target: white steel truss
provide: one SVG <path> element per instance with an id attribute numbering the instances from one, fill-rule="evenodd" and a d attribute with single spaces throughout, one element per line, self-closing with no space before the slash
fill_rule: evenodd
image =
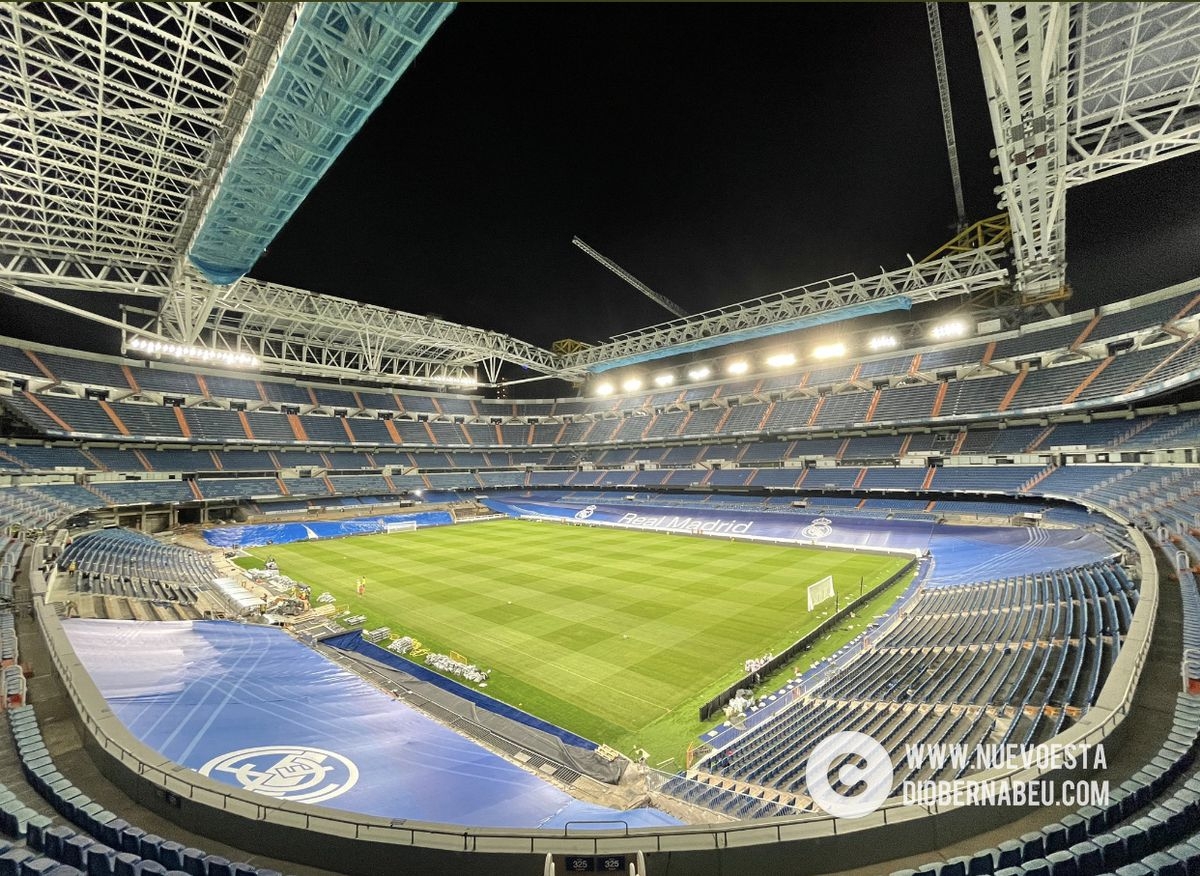
<path id="1" fill-rule="evenodd" d="M 193 269 L 184 272 L 173 294 L 164 301 L 161 310 L 138 322 L 130 320 L 145 335 L 185 344 L 204 344 L 222 350 L 254 352 L 264 363 L 297 372 L 335 377 L 362 375 L 430 383 L 446 383 L 445 378 L 464 379 L 472 376 L 475 366 L 483 367 L 489 380 L 495 380 L 500 362 L 519 364 L 541 373 L 558 374 L 560 370 L 554 353 L 500 333 L 429 317 L 246 278 L 228 287 L 212 286 Z"/>
<path id="2" fill-rule="evenodd" d="M 128 310 L 127 333 L 257 353 L 269 366 L 334 376 L 370 374 L 434 382 L 480 369 L 494 382 L 503 362 L 519 364 L 535 373 L 574 378 L 630 358 L 668 355 L 723 335 L 730 340 L 780 331 L 806 317 L 902 295 L 916 302 L 988 289 L 1004 274 L 991 248 L 868 278 L 837 278 L 623 335 L 561 356 L 503 334 L 250 280 L 228 287 L 213 287 L 186 267 L 184 252 L 297 17 L 298 3 L 0 3 L 0 282 L 0 292 L 21 297 L 20 289 L 60 288 L 141 296 L 147 307 Z M 1015 288 L 1030 301 L 1062 292 L 1065 273 L 1064 204 L 1067 187 L 1200 148 L 1200 3 L 975 4 L 971 8 L 996 137 L 1002 201 L 1012 220 Z M 25 299 L 57 307 L 42 295 Z"/>
<path id="3" fill-rule="evenodd" d="M 801 319 L 849 307 L 902 298 L 913 304 L 990 289 L 1007 275 L 996 259 L 1002 247 L 992 245 L 864 279 L 852 275 L 835 278 L 630 333 L 568 355 L 560 355 L 501 333 L 246 278 L 227 288 L 208 284 L 194 269 L 185 271 L 159 312 L 127 310 L 136 334 L 187 345 L 200 344 L 220 350 L 253 352 L 266 364 L 296 372 L 336 377 L 367 376 L 443 384 L 445 377 L 465 378 L 481 366 L 488 381 L 495 382 L 501 363 L 514 363 L 541 374 L 575 380 L 631 356 L 667 357 L 681 346 L 704 338 L 714 346 L 738 339 L 738 333 L 789 329 Z"/>
<path id="4" fill-rule="evenodd" d="M 34 274 L 41 265 L 50 269 L 45 284 L 80 287 L 91 277 L 96 291 L 139 292 L 168 275 L 179 254 L 181 239 L 196 220 L 189 212 L 202 206 L 227 154 L 229 133 L 237 131 L 293 9 L 291 3 L 8 3 L 0 5 L 0 224 L 4 229 L 0 260 L 17 269 L 5 277 L 14 282 L 38 282 Z"/>
<path id="5" fill-rule="evenodd" d="M 1200 3 L 1082 3 L 1075 5 L 1071 47 L 1071 91 L 1068 109 L 1068 147 L 1067 185 L 1080 184 L 1200 149 Z"/>
<path id="6" fill-rule="evenodd" d="M 1200 149 L 1200 3 L 971 3 L 971 9 L 997 145 L 996 156 L 1002 183 L 997 191 L 1010 215 L 1014 245 L 1014 288 L 1029 302 L 1065 296 L 1065 193 L 1068 188 Z"/>
<path id="7" fill-rule="evenodd" d="M 1054 3 L 973 3 L 970 7 L 975 28 L 990 113 L 997 144 L 996 155 L 1001 176 L 1000 207 L 1009 211 L 1014 255 L 1013 289 L 1027 302 L 1059 296 L 1065 284 L 1065 181 L 1062 170 L 1066 157 L 1067 71 L 1070 5 Z"/>
<path id="8" fill-rule="evenodd" d="M 598 370 L 632 359 L 660 358 L 701 342 L 711 347 L 746 337 L 770 334 L 772 329 L 786 329 L 808 318 L 840 309 L 883 303 L 891 299 L 905 298 L 910 305 L 991 289 L 1006 278 L 1007 270 L 996 261 L 1003 253 L 1003 246 L 993 245 L 865 278 L 847 275 L 792 289 L 614 337 L 605 344 L 589 347 L 563 357 L 561 363 L 565 371 Z"/>

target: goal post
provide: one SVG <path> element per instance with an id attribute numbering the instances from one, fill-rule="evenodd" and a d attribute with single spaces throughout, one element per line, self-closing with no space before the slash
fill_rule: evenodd
<path id="1" fill-rule="evenodd" d="M 808 604 L 808 611 L 812 611 L 816 606 L 823 602 L 833 598 L 835 594 L 834 589 L 833 577 L 829 575 L 810 585 L 807 592 Z"/>
<path id="2" fill-rule="evenodd" d="M 416 521 L 403 521 L 401 522 L 386 522 L 384 525 L 384 533 L 406 532 L 415 531 L 418 527 Z"/>

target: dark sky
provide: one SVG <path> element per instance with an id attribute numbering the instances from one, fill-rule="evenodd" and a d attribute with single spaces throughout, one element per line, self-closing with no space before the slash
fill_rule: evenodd
<path id="1" fill-rule="evenodd" d="M 952 232 L 955 211 L 924 5 L 918 4 L 663 4 L 463 4 L 457 8 L 251 273 L 261 278 L 495 329 L 544 345 L 564 336 L 593 341 L 671 317 L 571 245 L 575 234 L 651 287 L 695 312 L 852 271 L 865 275 L 898 267 L 935 249 Z M 1071 309 L 1083 309 L 1200 274 L 1200 161 L 1196 156 L 1074 190 L 1068 200 L 1070 279 L 1077 292 Z M 941 9 L 968 216 L 971 221 L 997 213 L 990 151 L 994 143 L 966 4 L 945 4 Z"/>
<path id="2" fill-rule="evenodd" d="M 852 271 L 865 276 L 925 255 L 949 237 L 956 220 L 924 4 L 465 4 L 451 15 L 251 272 L 255 277 L 498 330 L 544 345 L 564 336 L 593 341 L 671 317 L 571 245 L 574 234 L 689 311 L 703 310 Z M 1069 279 L 1077 292 L 1070 309 L 1082 309 L 1200 275 L 1200 154 L 1072 190 L 1068 200 Z M 967 6 L 947 3 L 941 9 L 968 216 L 972 221 L 997 212 L 990 150 L 994 144 Z M 5 333 L 34 338 L 48 313 L 38 309 L 35 317 L 15 313 Z"/>
<path id="3" fill-rule="evenodd" d="M 947 237 L 955 218 L 930 45 L 923 5 L 701 5 L 463 4 L 449 18 L 253 271 L 253 276 L 502 330 L 545 345 L 562 336 L 594 340 L 670 317 L 570 244 L 576 234 L 653 288 L 694 312 L 851 271 L 871 273 L 905 264 L 906 251 L 920 258 Z M 966 7 L 943 9 L 970 217 L 996 212 L 987 152 L 992 141 Z"/>

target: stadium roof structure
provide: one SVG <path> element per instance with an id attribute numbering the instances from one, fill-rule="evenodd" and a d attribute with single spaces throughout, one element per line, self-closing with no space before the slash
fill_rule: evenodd
<path id="1" fill-rule="evenodd" d="M 374 375 L 402 382 L 449 386 L 474 379 L 477 368 L 493 383 L 506 362 L 542 375 L 576 379 L 593 372 L 873 312 L 897 309 L 1010 283 L 1023 305 L 1053 305 L 1065 296 L 1065 193 L 1069 187 L 1200 149 L 1200 5 L 1167 3 L 972 3 L 971 7 L 996 141 L 1000 199 L 1012 227 L 1011 266 L 1002 247 L 987 247 L 863 279 L 849 275 L 672 321 L 569 352 L 553 352 L 504 334 L 247 278 L 258 256 L 454 8 L 438 3 L 65 3 L 0 5 L 0 214 L 6 231 L 0 245 L 0 292 L 88 316 L 123 331 L 122 337 L 253 353 L 269 368 L 333 377 Z M 68 306 L 44 291 L 70 289 L 139 299 L 120 321 Z"/>

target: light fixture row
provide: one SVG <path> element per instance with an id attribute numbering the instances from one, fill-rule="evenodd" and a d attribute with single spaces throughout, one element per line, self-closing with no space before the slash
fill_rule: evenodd
<path id="1" fill-rule="evenodd" d="M 935 340 L 951 340 L 964 337 L 968 331 L 967 323 L 956 319 L 935 325 L 930 331 L 929 336 Z M 814 361 L 826 361 L 845 357 L 849 350 L 844 342 L 838 341 L 820 345 L 812 349 L 811 356 Z M 895 334 L 883 333 L 871 337 L 865 345 L 871 353 L 884 352 L 898 348 L 901 342 Z M 786 368 L 795 365 L 798 359 L 795 353 L 785 351 L 769 355 L 763 362 L 770 368 Z M 751 364 L 747 358 L 738 358 L 725 363 L 724 372 L 732 377 L 750 372 Z M 713 377 L 714 371 L 710 365 L 696 365 L 686 372 L 687 378 L 695 383 Z M 619 388 L 626 393 L 636 392 L 643 387 L 643 378 L 631 375 L 619 383 Z M 609 396 L 617 392 L 618 384 L 607 379 L 597 384 L 592 392 L 599 396 Z M 663 372 L 653 377 L 653 383 L 656 387 L 665 388 L 675 384 L 676 376 L 673 372 Z"/>
<path id="2" fill-rule="evenodd" d="M 166 356 L 182 360 L 197 361 L 238 367 L 257 368 L 260 363 L 259 359 L 250 353 L 219 350 L 203 347 L 151 340 L 139 336 L 131 339 L 126 346 L 130 349 L 152 356 Z"/>

